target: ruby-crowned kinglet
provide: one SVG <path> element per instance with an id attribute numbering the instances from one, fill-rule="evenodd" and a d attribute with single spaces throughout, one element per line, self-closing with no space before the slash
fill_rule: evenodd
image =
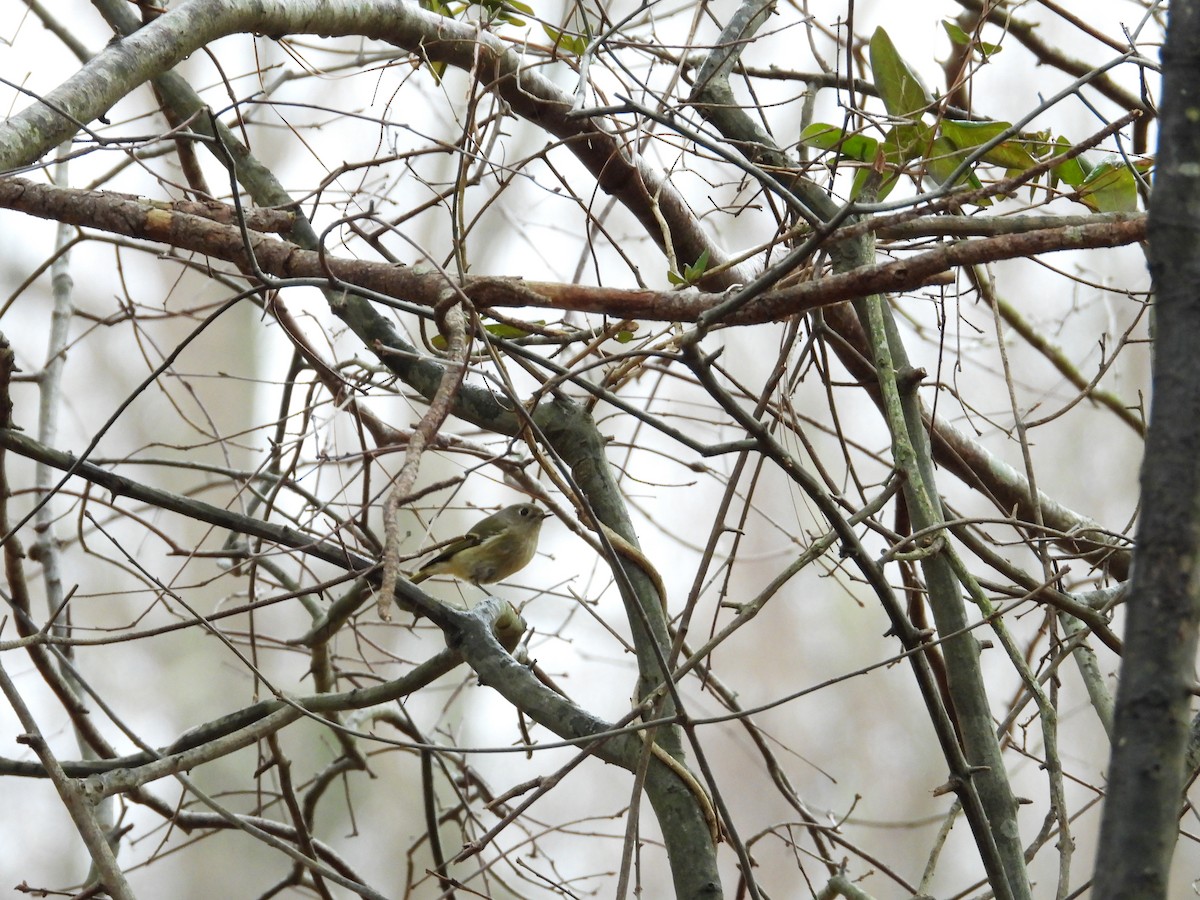
<path id="1" fill-rule="evenodd" d="M 522 503 L 509 506 L 481 520 L 462 537 L 454 541 L 418 569 L 410 578 L 414 584 L 434 575 L 447 574 L 477 585 L 503 580 L 526 566 L 534 556 L 543 519 L 549 516 L 534 503 Z"/>

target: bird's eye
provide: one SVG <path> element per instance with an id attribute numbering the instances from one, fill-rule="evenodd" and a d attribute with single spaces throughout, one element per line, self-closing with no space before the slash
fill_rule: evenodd
<path id="1" fill-rule="evenodd" d="M 527 508 L 522 508 L 520 511 L 520 515 L 527 517 L 530 513 L 530 510 L 526 507 Z"/>

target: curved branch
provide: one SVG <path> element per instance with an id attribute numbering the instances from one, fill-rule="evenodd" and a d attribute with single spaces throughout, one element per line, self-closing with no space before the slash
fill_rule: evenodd
<path id="1" fill-rule="evenodd" d="M 424 10 L 416 3 L 388 0 L 367 3 L 350 0 L 292 0 L 286 3 L 249 3 L 242 0 L 189 0 L 101 51 L 83 68 L 33 104 L 0 124 L 0 172 L 31 165 L 51 148 L 101 116 L 136 87 L 173 68 L 197 50 L 223 37 L 236 34 L 356 36 L 389 42 L 404 50 L 478 74 L 517 113 L 562 141 L 595 178 L 602 190 L 620 199 L 661 247 L 669 239 L 680 258 L 695 259 L 706 252 L 715 267 L 725 261 L 727 255 L 707 236 L 685 202 L 663 174 L 627 152 L 621 141 L 597 119 L 570 115 L 573 101 L 552 82 L 526 66 L 522 56 L 498 39 L 471 26 Z M 735 272 L 726 270 L 718 279 L 730 284 L 739 279 Z"/>

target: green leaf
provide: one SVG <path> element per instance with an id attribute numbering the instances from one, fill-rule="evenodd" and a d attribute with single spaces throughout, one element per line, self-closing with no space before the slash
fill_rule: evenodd
<path id="1" fill-rule="evenodd" d="M 513 340 L 528 337 L 532 331 L 507 323 L 491 323 L 484 325 L 485 330 L 494 336 L 499 338 Z M 435 348 L 445 351 L 448 347 L 448 343 L 444 335 L 438 334 L 431 338 L 430 342 Z M 545 326 L 545 320 L 539 320 L 528 323 L 532 326 Z"/>
<path id="2" fill-rule="evenodd" d="M 635 322 L 633 329 L 624 329 L 618 332 L 614 335 L 613 339 L 622 344 L 627 344 L 634 340 L 636 336 L 636 324 Z"/>
<path id="3" fill-rule="evenodd" d="M 877 202 L 886 198 L 898 182 L 900 175 L 899 169 L 893 165 L 887 165 L 884 146 L 881 144 L 874 158 L 868 166 L 859 167 L 853 180 L 850 196 L 852 200 L 864 198 L 870 202 Z"/>
<path id="4" fill-rule="evenodd" d="M 952 119 L 944 119 L 941 124 L 941 133 L 954 142 L 957 147 L 971 149 L 986 142 L 1011 127 L 1011 123 L 991 121 L 964 121 Z"/>
<path id="5" fill-rule="evenodd" d="M 970 152 L 1012 127 L 1011 123 L 990 121 L 978 122 L 947 119 L 941 123 L 941 134 L 949 139 L 959 148 Z M 983 161 L 1010 169 L 1023 171 L 1037 164 L 1037 160 L 1029 148 L 1031 144 L 1019 139 L 1010 139 L 1002 142 L 985 153 L 982 157 Z"/>
<path id="6" fill-rule="evenodd" d="M 1081 157 L 1076 157 L 1058 164 L 1051 169 L 1051 186 L 1054 187 L 1060 181 L 1072 187 L 1077 187 L 1082 184 L 1086 176 L 1084 162 Z M 1062 155 L 1071 148 L 1071 143 L 1067 138 L 1060 136 L 1055 143 L 1052 151 L 1054 156 Z"/>
<path id="7" fill-rule="evenodd" d="M 836 150 L 844 137 L 844 130 L 825 123 L 812 123 L 803 130 L 800 137 L 800 143 L 823 150 Z"/>
<path id="8" fill-rule="evenodd" d="M 448 62 L 432 61 L 425 60 L 426 64 L 434 79 L 435 83 L 440 85 L 443 77 L 448 67 Z"/>
<path id="9" fill-rule="evenodd" d="M 689 283 L 694 283 L 702 277 L 707 268 L 709 260 L 709 250 L 704 250 L 698 258 L 695 263 L 686 267 L 684 272 L 684 276 Z"/>
<path id="10" fill-rule="evenodd" d="M 879 180 L 871 202 L 878 202 L 883 200 L 888 196 L 899 180 L 898 174 L 894 171 L 885 171 Z M 861 167 L 856 172 L 852 184 L 850 196 L 851 201 L 859 199 L 869 179 L 876 174 L 873 169 L 868 167 Z"/>
<path id="11" fill-rule="evenodd" d="M 517 339 L 529 336 L 533 332 L 527 329 L 508 323 L 493 323 L 485 325 L 485 329 L 494 336 L 506 339 Z M 531 326 L 536 327 L 544 327 L 546 323 L 545 320 L 538 320 L 527 323 Z"/>
<path id="12" fill-rule="evenodd" d="M 582 55 L 586 50 L 588 42 L 586 38 L 582 36 L 573 35 L 567 32 L 558 30 L 546 23 L 541 23 L 544 31 L 554 44 L 555 49 L 576 56 Z"/>
<path id="13" fill-rule="evenodd" d="M 1115 212 L 1134 211 L 1138 209 L 1138 181 L 1133 168 L 1120 157 L 1113 156 L 1100 163 L 1089 172 L 1079 188 L 1079 200 L 1093 210 L 1099 212 Z M 1133 164 L 1139 172 L 1147 172 L 1151 165 L 1147 160 Z"/>
<path id="14" fill-rule="evenodd" d="M 951 141 L 944 137 L 939 137 L 934 140 L 925 163 L 927 177 L 936 182 L 939 186 L 946 185 L 950 178 L 961 163 L 965 156 L 964 151 L 957 149 Z M 983 188 L 982 183 L 974 172 L 969 169 L 959 176 L 955 184 L 965 184 L 974 189 Z M 980 207 L 992 205 L 990 200 L 984 198 L 975 202 Z"/>
<path id="15" fill-rule="evenodd" d="M 473 0 L 474 4 L 479 6 L 487 12 L 491 20 L 504 22 L 519 27 L 525 26 L 526 22 L 519 17 L 512 14 L 514 10 L 529 15 L 533 14 L 533 9 L 527 5 L 517 0 Z"/>
<path id="16" fill-rule="evenodd" d="M 709 252 L 705 249 L 693 264 L 685 266 L 684 271 L 682 275 L 669 270 L 666 277 L 671 285 L 694 285 L 703 277 L 709 262 Z"/>
<path id="17" fill-rule="evenodd" d="M 961 46 L 968 46 L 971 42 L 971 36 L 958 25 L 954 22 L 950 20 L 943 20 L 942 25 L 952 43 Z"/>
<path id="18" fill-rule="evenodd" d="M 923 123 L 894 126 L 888 131 L 880 148 L 887 163 L 900 168 L 912 161 L 929 155 L 935 137 L 933 128 Z"/>
<path id="19" fill-rule="evenodd" d="M 874 160 L 878 146 L 878 140 L 859 134 L 847 134 L 841 129 L 831 125 L 820 123 L 813 123 L 804 129 L 799 141 L 807 146 L 829 151 L 835 151 L 843 156 L 863 162 L 870 162 Z"/>
<path id="20" fill-rule="evenodd" d="M 953 173 L 961 163 L 964 155 L 951 140 L 945 137 L 938 137 L 932 143 L 929 154 L 925 162 L 927 174 L 939 185 L 945 185 Z M 973 174 L 968 171 L 967 176 L 973 178 Z"/>
<path id="21" fill-rule="evenodd" d="M 942 24 L 951 42 L 959 46 L 969 46 L 974 50 L 981 53 L 986 58 L 999 53 L 1002 49 L 1001 45 L 974 40 L 972 36 L 951 20 L 943 20 Z"/>
<path id="22" fill-rule="evenodd" d="M 903 60 L 885 30 L 879 26 L 872 36 L 869 49 L 871 67 L 876 87 L 888 113 L 894 117 L 905 118 L 916 116 L 931 104 L 931 99 L 914 72 Z"/>

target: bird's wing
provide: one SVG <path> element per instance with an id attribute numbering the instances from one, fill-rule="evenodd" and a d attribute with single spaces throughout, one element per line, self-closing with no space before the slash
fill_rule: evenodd
<path id="1" fill-rule="evenodd" d="M 473 533 L 468 533 L 442 549 L 438 554 L 422 565 L 420 569 L 426 569 L 441 562 L 445 561 L 462 551 L 483 543 L 484 537 Z"/>
<path id="2" fill-rule="evenodd" d="M 500 513 L 496 513 L 478 522 L 464 535 L 463 540 L 474 538 L 478 543 L 505 530 L 510 524 Z"/>

